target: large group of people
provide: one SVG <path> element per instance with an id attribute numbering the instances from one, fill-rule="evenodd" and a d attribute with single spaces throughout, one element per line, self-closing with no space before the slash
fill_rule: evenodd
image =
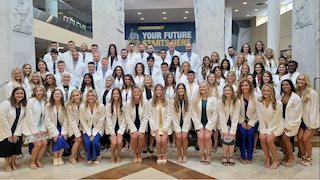
<path id="1" fill-rule="evenodd" d="M 132 147 L 134 163 L 142 163 L 142 153 L 154 153 L 154 143 L 157 151 L 157 163 L 167 163 L 168 142 L 175 144 L 177 149 L 177 163 L 184 163 L 188 162 L 188 150 L 190 133 L 194 133 L 197 138 L 201 164 L 207 165 L 211 163 L 211 152 L 217 152 L 219 137 L 222 144 L 221 164 L 235 166 L 234 152 L 236 144 L 240 150 L 240 162 L 244 164 L 252 164 L 254 152 L 258 139 L 265 156 L 265 167 L 275 169 L 281 164 L 287 167 L 293 166 L 296 162 L 293 153 L 292 138 L 296 136 L 298 140 L 300 163 L 306 166 L 312 166 L 312 145 L 310 141 L 320 127 L 318 93 L 312 89 L 308 75 L 298 72 L 298 62 L 286 57 L 275 58 L 272 48 L 266 49 L 261 41 L 256 42 L 253 53 L 248 43 L 243 44 L 240 52 L 236 53 L 234 47 L 229 47 L 227 55 L 220 56 L 216 51 L 202 59 L 192 49 L 191 43 L 185 46 L 186 52 L 182 54 L 176 50 L 173 42 L 168 42 L 168 48 L 156 52 L 152 44 L 137 44 L 129 43 L 127 49 L 117 50 L 116 45 L 110 44 L 108 51 L 102 58 L 97 44 L 92 44 L 90 50 L 85 43 L 77 50 L 74 41 L 68 41 L 68 51 L 60 53 L 56 42 L 52 42 L 50 52 L 37 62 L 35 72 L 30 64 L 25 64 L 21 68 L 13 68 L 11 75 L 11 80 L 7 85 L 5 93 L 7 99 L 0 104 L 0 156 L 5 159 L 4 170 L 9 171 L 17 169 L 16 163 L 17 155 L 22 154 L 21 145 L 28 144 L 31 157 L 30 169 L 44 168 L 42 158 L 49 146 L 53 157 L 53 166 L 64 165 L 63 154 L 68 149 L 70 153 L 68 161 L 74 165 L 82 161 L 81 150 L 85 150 L 88 165 L 100 164 L 102 145 L 110 143 L 110 163 L 121 163 L 123 146 Z M 276 143 L 279 140 L 284 160 L 279 160 Z"/>

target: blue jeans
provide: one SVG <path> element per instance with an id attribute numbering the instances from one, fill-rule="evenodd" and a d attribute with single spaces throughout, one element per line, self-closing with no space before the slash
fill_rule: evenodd
<path id="1" fill-rule="evenodd" d="M 90 141 L 90 137 L 86 134 L 83 135 L 84 145 L 85 143 L 85 149 L 87 153 L 87 160 L 90 161 L 95 161 L 97 158 L 97 156 L 100 156 L 100 152 L 101 148 L 100 139 L 101 137 L 99 133 L 92 139 L 94 140 Z"/>
<path id="2" fill-rule="evenodd" d="M 253 157 L 254 139 L 254 134 L 256 130 L 257 126 L 257 123 L 255 126 L 248 130 L 243 128 L 241 124 L 238 124 L 238 128 L 239 134 L 240 143 L 239 145 L 240 147 L 241 157 L 243 160 L 247 160 L 251 161 Z"/>

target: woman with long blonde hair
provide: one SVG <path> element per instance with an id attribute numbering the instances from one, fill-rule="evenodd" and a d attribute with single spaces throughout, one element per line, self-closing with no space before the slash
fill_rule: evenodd
<path id="1" fill-rule="evenodd" d="M 193 108 L 192 119 L 196 130 L 199 130 L 197 131 L 199 150 L 200 148 L 200 160 L 201 164 L 205 164 L 207 165 L 211 163 L 211 157 L 212 139 L 211 141 L 212 131 L 215 130 L 216 132 L 216 125 L 218 117 L 217 102 L 217 98 L 213 96 L 209 97 L 209 86 L 207 82 L 204 81 L 200 83 L 199 88 L 199 92 L 198 97 L 194 100 L 193 104 Z"/>
<path id="2" fill-rule="evenodd" d="M 259 129 L 260 133 L 259 137 L 261 146 L 263 151 L 265 155 L 265 161 L 264 166 L 267 168 L 276 169 L 279 165 L 279 160 L 275 143 L 276 138 L 282 134 L 284 129 L 284 121 L 282 117 L 282 103 L 276 100 L 274 87 L 270 84 L 265 84 L 262 88 L 262 95 L 259 99 L 257 103 L 257 107 L 256 107 L 259 120 Z M 271 151 L 271 157 L 270 153 Z"/>
<path id="3" fill-rule="evenodd" d="M 237 55 L 236 63 L 232 68 L 231 70 L 235 72 L 236 76 L 236 78 L 237 80 L 241 78 L 240 77 L 242 66 L 244 64 L 245 60 L 245 55 L 241 53 Z"/>
<path id="4" fill-rule="evenodd" d="M 154 95 L 150 103 L 151 105 L 150 113 L 150 117 L 149 121 L 151 130 L 151 135 L 155 137 L 156 141 L 156 145 L 158 154 L 157 157 L 157 163 L 166 163 L 167 161 L 167 147 L 168 135 L 172 135 L 172 130 L 170 129 L 170 125 L 172 121 L 171 116 L 171 109 L 168 101 L 165 96 L 165 92 L 164 88 L 161 84 L 157 84 L 154 89 Z"/>
<path id="5" fill-rule="evenodd" d="M 304 74 L 300 74 L 297 78 L 297 85 L 296 89 L 297 93 L 301 98 L 302 105 L 303 111 L 302 116 L 302 120 L 298 134 L 298 143 L 300 151 L 302 158 L 301 164 L 308 166 L 312 166 L 312 147 L 311 140 L 316 133 L 320 125 L 319 117 L 319 101 L 318 94 L 311 86 L 310 80 L 308 75 Z"/>
<path id="6" fill-rule="evenodd" d="M 19 87 L 23 87 L 26 92 L 27 99 L 29 97 L 28 90 L 27 86 L 24 83 L 24 78 L 22 70 L 18 68 L 13 68 L 11 72 L 11 80 L 6 86 L 5 92 L 5 96 L 6 98 L 10 98 L 12 92 L 14 88 Z"/>
<path id="7" fill-rule="evenodd" d="M 202 61 L 202 65 L 200 71 L 199 69 L 198 74 L 197 76 L 199 81 L 201 82 L 207 80 L 207 78 L 210 73 L 212 69 L 211 59 L 207 56 L 205 56 Z"/>

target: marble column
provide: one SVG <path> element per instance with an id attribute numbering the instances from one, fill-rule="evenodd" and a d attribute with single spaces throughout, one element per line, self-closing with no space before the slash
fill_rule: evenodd
<path id="1" fill-rule="evenodd" d="M 293 0 L 292 21 L 292 59 L 298 61 L 299 63 L 298 71 L 306 73 L 310 76 L 310 80 L 313 82 L 314 78 L 320 76 L 320 58 L 319 54 L 320 48 L 320 21 L 319 16 L 320 12 L 319 8 L 320 4 L 320 0 Z M 317 90 L 320 90 L 320 81 L 317 79 Z"/>
<path id="2" fill-rule="evenodd" d="M 228 48 L 228 47 L 232 46 L 232 7 L 226 7 L 225 10 L 225 19 L 224 24 L 225 22 L 224 26 L 225 33 L 224 46 L 225 44 L 224 52 L 226 55 Z"/>
<path id="3" fill-rule="evenodd" d="M 124 32 L 124 0 L 108 0 L 108 3 L 104 0 L 92 0 L 92 7 L 93 41 L 99 45 L 99 51 L 103 54 L 101 55 L 106 55 L 108 48 L 109 44 L 116 44 L 118 50 L 119 52 L 122 48 L 126 48 Z"/>
<path id="4" fill-rule="evenodd" d="M 268 13 L 267 32 L 267 48 L 272 48 L 274 52 L 275 58 L 278 58 L 280 53 L 280 1 L 278 0 L 269 0 L 268 3 Z"/>
<path id="5" fill-rule="evenodd" d="M 224 34 L 224 30 L 225 0 L 193 0 L 194 4 L 195 23 L 196 33 L 196 46 L 195 51 L 199 54 L 201 59 L 205 56 L 210 56 L 213 51 L 219 52 L 220 58 L 224 58 L 224 38 L 225 38 Z"/>
<path id="6" fill-rule="evenodd" d="M 58 17 L 58 0 L 45 0 L 45 11 L 50 14 L 56 17 Z"/>
<path id="7" fill-rule="evenodd" d="M 35 46 L 33 24 L 33 0 L 1 0 L 0 3 L 0 43 L 1 64 L 0 69 L 1 74 L 0 79 L 0 86 L 2 86 L 0 89 L 0 100 L 3 100 L 4 96 L 4 90 L 6 86 L 4 83 L 11 80 L 11 70 L 14 68 L 21 68 L 23 64 L 28 63 L 35 69 Z"/>

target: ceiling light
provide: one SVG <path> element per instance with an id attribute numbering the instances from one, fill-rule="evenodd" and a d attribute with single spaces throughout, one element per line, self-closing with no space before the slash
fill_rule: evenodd
<path id="1" fill-rule="evenodd" d="M 139 19 L 143 21 L 145 19 L 143 17 Z"/>
<path id="2" fill-rule="evenodd" d="M 246 5 L 248 3 L 245 1 L 241 4 Z"/>
<path id="3" fill-rule="evenodd" d="M 163 17 L 164 20 L 168 19 L 166 18 L 168 17 Z"/>
<path id="4" fill-rule="evenodd" d="M 166 14 L 166 12 L 162 12 L 162 14 Z"/>
<path id="5" fill-rule="evenodd" d="M 258 9 L 255 9 L 255 11 L 258 11 Z"/>
<path id="6" fill-rule="evenodd" d="M 139 12 L 136 14 L 140 15 L 143 13 Z"/>
<path id="7" fill-rule="evenodd" d="M 268 4 L 268 1 L 264 2 L 267 4 Z"/>
<path id="8" fill-rule="evenodd" d="M 187 17 L 184 17 L 184 19 L 187 19 Z"/>
<path id="9" fill-rule="evenodd" d="M 233 11 L 237 12 L 240 10 L 236 9 Z"/>
<path id="10" fill-rule="evenodd" d="M 246 16 L 249 17 L 251 15 L 247 14 Z"/>
<path id="11" fill-rule="evenodd" d="M 188 12 L 190 11 L 185 11 L 186 14 L 190 13 Z"/>

